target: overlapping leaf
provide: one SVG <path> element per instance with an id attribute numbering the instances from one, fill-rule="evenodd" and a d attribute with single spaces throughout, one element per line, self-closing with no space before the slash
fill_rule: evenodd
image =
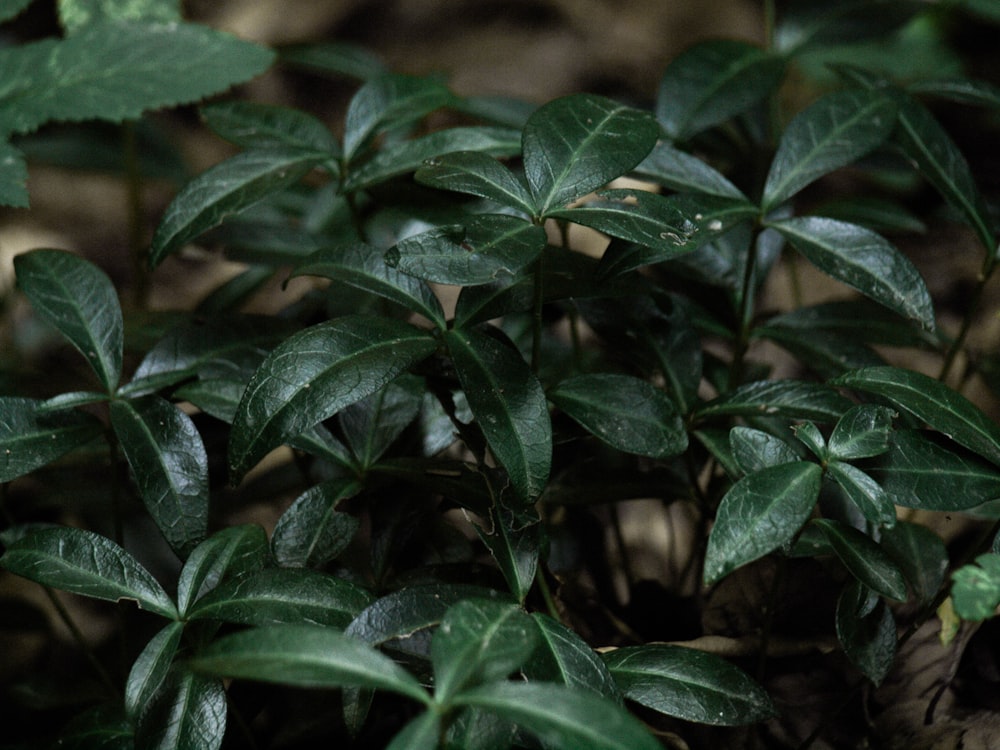
<path id="1" fill-rule="evenodd" d="M 4 395 L 0 400 L 0 483 L 6 483 L 46 465 L 68 452 L 85 444 L 102 433 L 103 428 L 99 420 L 86 413 L 74 411 L 54 413 L 39 413 L 41 402 L 31 399 Z"/>
<path id="2" fill-rule="evenodd" d="M 851 402 L 830 388 L 809 382 L 789 380 L 753 381 L 706 403 L 696 411 L 696 416 L 703 418 L 725 415 L 730 416 L 778 416 L 796 419 L 806 419 L 820 421 L 835 421 L 852 406 Z"/>
<path id="3" fill-rule="evenodd" d="M 153 699 L 140 716 L 136 734 L 136 746 L 164 750 L 183 750 L 194 747 L 216 750 L 221 747 L 225 734 L 227 714 L 226 692 L 221 680 L 208 678 L 178 667 L 170 674 L 164 687 Z"/>
<path id="4" fill-rule="evenodd" d="M 846 587 L 838 600 L 836 616 L 836 626 L 838 638 L 851 661 L 877 686 L 885 678 L 895 659 L 897 645 L 896 626 L 891 612 L 885 602 L 861 584 L 854 582 Z"/>
<path id="5" fill-rule="evenodd" d="M 417 181 L 435 187 L 474 195 L 492 200 L 501 205 L 517 209 L 529 215 L 535 214 L 533 200 L 527 188 L 508 168 L 491 156 L 481 151 L 458 151 L 453 153 L 445 153 L 428 160 L 414 175 Z"/>
<path id="6" fill-rule="evenodd" d="M 172 622 L 159 632 L 150 640 L 136 659 L 130 671 L 125 688 L 125 707 L 128 714 L 134 721 L 148 704 L 165 680 L 180 645 L 184 626 L 183 622 Z"/>
<path id="7" fill-rule="evenodd" d="M 192 551 L 180 573 L 178 584 L 178 607 L 183 617 L 187 615 L 192 605 L 203 595 L 214 588 L 223 580 L 239 577 L 264 568 L 269 561 L 268 537 L 261 526 L 246 524 L 224 528 L 216 532 Z"/>
<path id="8" fill-rule="evenodd" d="M 360 490 L 360 485 L 354 479 L 341 479 L 327 482 L 314 486 L 298 497 L 279 519 L 272 534 L 272 546 L 274 557 L 280 565 L 291 567 L 318 567 L 332 560 L 347 546 L 359 527 L 359 521 L 355 516 L 335 510 L 340 501 L 352 496 Z"/>
<path id="9" fill-rule="evenodd" d="M 905 601 L 907 592 L 906 583 L 901 572 L 892 560 L 871 537 L 848 525 L 829 519 L 816 519 L 811 523 L 821 529 L 830 545 L 850 573 L 868 588 L 882 596 L 899 601 Z"/>

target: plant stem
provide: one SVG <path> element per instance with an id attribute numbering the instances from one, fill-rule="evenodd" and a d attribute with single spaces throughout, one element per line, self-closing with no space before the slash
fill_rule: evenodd
<path id="1" fill-rule="evenodd" d="M 53 590 L 49 587 L 42 584 L 42 588 L 63 624 L 65 625 L 91 665 L 99 679 L 113 696 L 120 696 L 121 692 L 112 678 L 96 656 L 69 612 Z"/>
<path id="2" fill-rule="evenodd" d="M 544 295 L 544 250 L 536 262 L 534 272 L 534 295 L 532 311 L 532 337 L 531 368 L 533 373 L 537 374 L 540 366 L 541 354 L 541 344 L 543 325 L 543 318 L 542 318 Z"/>
<path id="3" fill-rule="evenodd" d="M 142 187 L 142 178 L 138 150 L 135 121 L 127 121 L 122 125 L 124 168 L 125 167 L 128 209 L 128 242 L 134 277 L 133 304 L 138 310 L 144 310 L 148 305 L 150 290 L 150 275 L 144 251 Z"/>
<path id="4" fill-rule="evenodd" d="M 959 354 L 963 349 L 977 311 L 981 302 L 985 287 L 989 281 L 995 268 L 995 263 L 988 253 L 983 267 L 977 279 L 977 283 L 973 291 L 965 312 L 959 332 L 948 350 L 937 380 L 943 381 L 947 378 Z"/>
<path id="5" fill-rule="evenodd" d="M 731 389 L 737 387 L 742 377 L 744 358 L 748 348 L 753 314 L 753 281 L 755 274 L 757 255 L 757 238 L 760 232 L 755 232 L 749 245 L 738 304 L 738 332 L 729 373 L 729 382 L 727 386 Z"/>

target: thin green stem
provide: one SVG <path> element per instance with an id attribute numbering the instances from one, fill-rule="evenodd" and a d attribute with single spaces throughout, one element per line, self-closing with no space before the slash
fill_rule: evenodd
<path id="1" fill-rule="evenodd" d="M 532 312 L 532 339 L 531 366 L 532 372 L 537 374 L 541 361 L 541 347 L 543 327 L 544 277 L 544 252 L 535 263 L 534 274 L 534 294 Z"/>
<path id="2" fill-rule="evenodd" d="M 975 315 L 979 308 L 985 288 L 995 268 L 995 264 L 989 255 L 987 258 L 965 310 L 965 314 L 958 334 L 947 351 L 941 370 L 938 376 L 938 380 L 943 381 L 948 377 L 957 358 L 963 349 L 974 320 Z"/>
<path id="3" fill-rule="evenodd" d="M 124 530 L 122 500 L 122 485 L 124 481 L 124 468 L 121 460 L 118 441 L 114 431 L 110 428 L 105 430 L 105 438 L 108 445 L 110 468 L 111 484 L 110 491 L 114 541 L 120 546 L 124 546 Z"/>
<path id="4" fill-rule="evenodd" d="M 143 310 L 148 306 L 151 284 L 149 268 L 145 254 L 142 190 L 143 184 L 139 157 L 135 121 L 127 121 L 122 125 L 124 166 L 126 175 L 126 181 L 128 212 L 128 239 L 134 276 L 133 303 L 137 309 Z"/>

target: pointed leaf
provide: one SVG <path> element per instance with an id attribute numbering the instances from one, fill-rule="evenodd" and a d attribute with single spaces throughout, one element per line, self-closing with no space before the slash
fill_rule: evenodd
<path id="1" fill-rule="evenodd" d="M 350 542 L 357 531 L 360 523 L 356 517 L 336 510 L 337 503 L 356 494 L 362 489 L 358 482 L 352 479 L 335 479 L 312 487 L 296 499 L 282 515 L 275 526 L 271 543 L 274 556 L 280 566 L 318 568 L 337 557 Z"/>
<path id="2" fill-rule="evenodd" d="M 867 404 L 861 404 L 851 409 L 839 420 L 830 437 L 829 448 L 832 457 L 842 460 L 847 460 L 873 457 L 888 451 L 893 418 L 897 415 L 893 411 L 885 407 Z"/>
<path id="3" fill-rule="evenodd" d="M 861 511 L 867 521 L 875 526 L 890 527 L 896 523 L 896 511 L 891 496 L 873 478 L 853 465 L 832 459 L 827 465 L 828 475 L 835 481 L 848 497 Z"/>
<path id="4" fill-rule="evenodd" d="M 180 644 L 184 626 L 183 622 L 172 622 L 154 636 L 139 655 L 131 668 L 125 688 L 125 706 L 128 716 L 134 720 L 138 719 L 140 714 L 148 705 L 166 678 Z"/>
<path id="5" fill-rule="evenodd" d="M 742 565 L 760 558 L 791 540 L 807 520 L 819 496 L 822 468 L 815 463 L 799 461 L 770 467 L 747 476 L 735 484 L 722 500 L 708 541 L 704 571 L 705 582 L 710 585 Z"/>
<path id="6" fill-rule="evenodd" d="M 4 395 L 0 400 L 0 484 L 6 483 L 46 465 L 75 448 L 82 446 L 103 433 L 103 427 L 97 418 L 83 412 L 69 411 L 54 413 L 40 413 L 39 409 L 42 402 L 32 399 Z"/>
<path id="7" fill-rule="evenodd" d="M 268 538 L 260 526 L 247 524 L 228 527 L 217 532 L 196 547 L 189 556 L 179 576 L 178 589 L 178 607 L 183 617 L 187 617 L 191 606 L 202 596 L 217 586 L 221 581 L 231 578 L 238 578 L 261 569 L 269 562 Z"/>
<path id="8" fill-rule="evenodd" d="M 491 156 L 480 151 L 458 151 L 453 153 L 444 153 L 427 160 L 414 176 L 418 182 L 437 188 L 474 195 L 494 201 L 501 205 L 522 211 L 530 216 L 534 214 L 533 199 L 524 184 L 504 165 Z"/>
<path id="9" fill-rule="evenodd" d="M 859 583 L 853 582 L 844 589 L 837 603 L 836 622 L 838 639 L 852 662 L 877 686 L 888 673 L 895 659 L 897 646 L 896 626 L 891 612 L 885 602 Z"/>
<path id="10" fill-rule="evenodd" d="M 141 608 L 174 620 L 178 615 L 174 603 L 153 576 L 130 554 L 112 541 L 98 534 L 77 528 L 60 527 L 36 530 L 8 546 L 0 561 L 0 565 L 9 571 L 44 585 L 84 596 L 111 601 L 131 600 Z"/>
<path id="11" fill-rule="evenodd" d="M 1000 87 L 986 81 L 962 77 L 950 77 L 914 81 L 907 86 L 907 92 L 941 98 L 952 102 L 993 109 L 1000 109 Z"/>
<path id="12" fill-rule="evenodd" d="M 936 597 L 943 583 L 949 563 L 948 552 L 942 539 L 934 531 L 920 524 L 902 521 L 883 532 L 881 545 L 896 563 L 907 579 L 917 603 L 921 605 L 928 604 Z"/>
<path id="13" fill-rule="evenodd" d="M 848 525 L 829 519 L 814 519 L 812 523 L 823 532 L 828 542 L 850 573 L 858 580 L 873 591 L 882 596 L 899 601 L 905 601 L 907 592 L 905 580 L 898 568 L 892 560 L 871 537 Z"/>
<path id="14" fill-rule="evenodd" d="M 55 327 L 81 352 L 97 374 L 102 384 L 109 393 L 115 389 L 121 376 L 123 337 L 122 315 L 115 289 L 107 275 L 90 262 L 72 253 L 55 250 L 35 250 L 15 257 L 14 263 L 18 284 L 40 316 Z"/>
<path id="15" fill-rule="evenodd" d="M 407 324 L 387 318 L 348 316 L 313 326 L 291 337 L 273 351 L 251 378 L 234 419 L 229 448 L 230 473 L 236 482 L 270 450 L 293 438 L 352 403 L 378 390 L 408 367 L 431 354 L 437 345 L 431 336 Z"/>
<path id="16" fill-rule="evenodd" d="M 926 329 L 932 331 L 935 327 L 932 301 L 920 273 L 906 257 L 880 235 L 860 226 L 820 217 L 797 217 L 767 223 L 782 235 L 813 264 L 821 270 L 902 316 L 917 321 Z"/>
<path id="17" fill-rule="evenodd" d="M 827 458 L 827 451 L 824 437 L 816 425 L 811 422 L 803 422 L 793 426 L 792 430 L 796 438 L 807 447 L 808 450 L 818 459 L 822 462 L 825 462 Z"/>
<path id="18" fill-rule="evenodd" d="M 733 455 L 741 470 L 748 475 L 769 467 L 800 460 L 800 455 L 786 442 L 780 438 L 760 430 L 742 426 L 734 426 L 729 433 L 729 441 Z"/>
<path id="19" fill-rule="evenodd" d="M 385 66 L 376 54 L 368 49 L 354 44 L 338 42 L 294 44 L 284 47 L 280 50 L 281 60 L 286 63 L 325 73 L 333 73 L 364 81 L 386 72 Z"/>
<path id="20" fill-rule="evenodd" d="M 231 101 L 211 104 L 200 108 L 200 114 L 209 128 L 226 140 L 245 149 L 286 148 L 325 153 L 332 159 L 340 156 L 340 146 L 331 132 L 321 120 L 300 110 L 281 106 L 242 101 Z"/>
<path id="21" fill-rule="evenodd" d="M 649 114 L 595 95 L 578 94 L 560 98 L 542 106 L 531 115 L 524 129 L 523 138 L 524 167 L 537 215 L 543 216 L 553 209 L 558 209 L 626 173 L 642 160 L 655 144 L 658 132 L 655 122 Z"/>
<path id="22" fill-rule="evenodd" d="M 225 733 L 227 713 L 226 693 L 221 680 L 204 677 L 179 668 L 173 672 L 163 690 L 157 694 L 141 715 L 136 735 L 136 746 L 156 750 L 183 750 L 196 747 L 208 750 L 217 750 L 221 747 Z"/>
<path id="23" fill-rule="evenodd" d="M 749 202 L 745 195 L 722 174 L 701 159 L 678 149 L 666 142 L 659 142 L 652 151 L 634 170 L 638 174 L 652 179 L 659 184 L 671 190 L 683 193 L 697 193 L 740 201 Z"/>
<path id="24" fill-rule="evenodd" d="M 338 417 L 346 441 L 359 464 L 365 470 L 373 466 L 404 431 L 418 417 L 426 391 L 424 382 L 417 377 L 403 375 L 374 394 L 344 409 Z"/>
<path id="25" fill-rule="evenodd" d="M 8 143 L 0 142 L 0 206 L 7 206 L 17 208 L 27 208 L 29 204 L 29 194 L 27 188 L 28 173 L 24 154 L 19 150 Z"/>
<path id="26" fill-rule="evenodd" d="M 488 531 L 476 524 L 477 533 L 496 561 L 509 587 L 519 602 L 523 605 L 535 580 L 543 541 L 540 519 L 533 511 L 522 514 L 515 514 L 495 502 L 489 509 L 489 520 L 492 528 Z M 494 490 L 496 495 L 501 491 Z"/>
<path id="27" fill-rule="evenodd" d="M 794 419 L 806 419 L 821 422 L 834 422 L 854 405 L 831 388 L 803 381 L 785 380 L 773 380 L 748 383 L 705 404 L 695 412 L 699 419 L 717 416 L 777 416 Z"/>
<path id="28" fill-rule="evenodd" d="M 150 514 L 172 549 L 183 559 L 207 536 L 209 495 L 208 484 L 208 458 L 199 433 L 190 418 L 169 402 L 156 395 L 131 401 L 115 400 L 110 403 L 111 424 L 131 469 L 142 500 Z"/>
<path id="29" fill-rule="evenodd" d="M 616 702 L 621 703 L 621 694 L 615 680 L 604 662 L 593 649 L 574 631 L 548 616 L 534 611 L 531 616 L 534 620 L 540 638 L 530 660 L 523 666 L 522 671 L 529 681 L 557 682 L 578 690 L 586 690 Z"/>

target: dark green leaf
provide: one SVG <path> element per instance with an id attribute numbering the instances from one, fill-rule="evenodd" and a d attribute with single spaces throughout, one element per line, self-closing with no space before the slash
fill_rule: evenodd
<path id="1" fill-rule="evenodd" d="M 101 392 L 85 391 L 63 393 L 46 400 L 38 405 L 36 412 L 39 416 L 70 410 L 83 406 L 110 401 L 109 395 Z"/>
<path id="2" fill-rule="evenodd" d="M 705 162 L 692 155 L 677 149 L 667 142 L 659 142 L 652 151 L 634 170 L 638 174 L 652 179 L 664 187 L 681 193 L 690 192 L 748 202 L 746 196 L 723 175 Z"/>
<path id="3" fill-rule="evenodd" d="M 164 681 L 179 647 L 184 627 L 183 622 L 172 622 L 154 636 L 139 655 L 131 668 L 125 688 L 125 708 L 129 717 L 135 720 L 150 702 Z"/>
<path id="4" fill-rule="evenodd" d="M 523 665 L 522 671 L 529 681 L 540 681 L 561 683 L 578 690 L 586 690 L 617 702 L 621 702 L 621 695 L 614 679 L 605 663 L 589 645 L 573 630 L 542 613 L 536 612 L 531 614 L 541 638 L 529 661 Z"/>
<path id="5" fill-rule="evenodd" d="M 793 426 L 793 431 L 798 440 L 804 444 L 814 456 L 822 462 L 826 461 L 827 453 L 825 441 L 822 434 L 816 426 L 811 422 L 804 422 Z"/>
<path id="6" fill-rule="evenodd" d="M 926 233 L 928 225 L 912 211 L 900 202 L 868 195 L 832 199 L 825 201 L 811 213 L 846 222 L 860 225 L 872 231 L 894 233 Z"/>
<path id="7" fill-rule="evenodd" d="M 885 602 L 861 584 L 854 581 L 844 589 L 838 601 L 836 617 L 837 635 L 848 657 L 876 686 L 885 678 L 895 659 L 897 645 L 896 626 L 891 612 Z"/>
<path id="8" fill-rule="evenodd" d="M 203 595 L 214 588 L 223 580 L 240 577 L 263 568 L 269 561 L 268 537 L 260 526 L 247 524 L 227 527 L 214 533 L 192 551 L 180 573 L 178 585 L 178 607 L 183 618 L 187 617 L 191 606 Z"/>
<path id="9" fill-rule="evenodd" d="M 387 318 L 348 316 L 313 326 L 289 338 L 270 354 L 251 379 L 235 416 L 229 446 L 230 472 L 236 482 L 268 452 L 343 408 L 380 389 L 412 364 L 430 355 L 437 346 L 431 336 L 407 324 Z"/>
<path id="10" fill-rule="evenodd" d="M 849 370 L 881 365 L 886 362 L 873 349 L 857 339 L 832 331 L 824 331 L 822 336 L 817 335 L 817 331 L 797 325 L 784 325 L 784 320 L 779 320 L 776 324 L 768 323 L 756 326 L 751 334 L 753 338 L 768 339 L 790 352 L 799 362 L 823 378 L 834 378 Z"/>
<path id="11" fill-rule="evenodd" d="M 888 451 L 893 420 L 896 415 L 893 411 L 885 407 L 867 404 L 861 404 L 848 411 L 836 425 L 830 437 L 829 450 L 832 457 L 842 460 L 847 460 L 873 457 Z"/>
<path id="12" fill-rule="evenodd" d="M 90 24 L 105 21 L 137 21 L 169 23 L 182 21 L 180 0 L 63 0 L 58 3 L 59 21 L 68 35 L 75 33 Z"/>
<path id="13" fill-rule="evenodd" d="M 933 305 L 922 277 L 910 261 L 883 237 L 863 227 L 820 217 L 799 217 L 769 222 L 770 226 L 778 231 L 813 264 L 821 270 L 902 316 L 918 321 L 924 328 L 931 331 L 935 328 Z"/>
<path id="14" fill-rule="evenodd" d="M 943 582 L 949 562 L 948 553 L 941 537 L 925 526 L 915 523 L 900 521 L 894 527 L 883 530 L 882 545 L 885 550 L 894 560 L 907 579 L 917 603 L 923 605 L 930 603 L 936 596 Z"/>
<path id="15" fill-rule="evenodd" d="M 177 618 L 178 614 L 173 602 L 153 576 L 130 554 L 112 541 L 98 534 L 81 529 L 66 527 L 39 529 L 10 544 L 0 560 L 0 565 L 9 571 L 44 585 L 89 597 L 111 601 L 134 600 L 139 607 L 171 619 Z"/>
<path id="16" fill-rule="evenodd" d="M 516 728 L 514 724 L 490 712 L 479 709 L 468 708 L 460 711 L 448 728 L 443 747 L 466 750 L 509 750 L 515 741 Z"/>
<path id="17" fill-rule="evenodd" d="M 952 77 L 921 80 L 915 81 L 907 86 L 907 92 L 945 99 L 952 102 L 993 109 L 1000 109 L 1000 88 L 986 81 L 962 77 Z"/>
<path id="18" fill-rule="evenodd" d="M 812 523 L 820 528 L 832 548 L 848 570 L 854 577 L 870 589 L 882 596 L 899 601 L 905 601 L 907 594 L 906 582 L 902 574 L 891 558 L 871 537 L 848 525 L 829 519 L 814 519 Z"/>
<path id="19" fill-rule="evenodd" d="M 280 58 L 282 62 L 307 68 L 326 73 L 334 73 L 362 80 L 373 78 L 386 72 L 385 66 L 374 52 L 358 45 L 340 42 L 324 42 L 293 45 L 279 49 Z"/>
<path id="20" fill-rule="evenodd" d="M 803 336 L 814 335 L 820 330 L 824 335 L 831 333 L 856 341 L 891 346 L 920 347 L 936 347 L 936 339 L 917 325 L 898 316 L 884 307 L 865 299 L 834 301 L 833 302 L 799 308 L 771 319 L 767 325 L 797 331 Z"/>
<path id="21" fill-rule="evenodd" d="M 194 311 L 196 315 L 217 316 L 236 311 L 250 300 L 274 274 L 274 270 L 271 266 L 257 265 L 250 265 L 216 288 L 199 302 Z"/>
<path id="22" fill-rule="evenodd" d="M 666 715 L 702 724 L 729 726 L 756 723 L 774 715 L 776 711 L 766 691 L 738 668 L 712 654 L 676 646 L 654 644 L 616 649 L 603 655 L 604 661 L 626 698 Z"/>
<path id="23" fill-rule="evenodd" d="M 654 146 L 658 135 L 656 124 L 649 114 L 595 95 L 577 94 L 557 99 L 542 106 L 531 115 L 524 129 L 523 138 L 524 167 L 537 215 L 543 216 L 553 209 L 558 209 L 626 173 L 640 162 Z"/>
<path id="24" fill-rule="evenodd" d="M 55 327 L 81 352 L 97 374 L 107 392 L 113 392 L 121 378 L 123 336 L 123 319 L 114 286 L 106 274 L 91 263 L 72 253 L 55 250 L 36 250 L 18 256 L 13 260 L 18 284 L 40 316 Z"/>
<path id="25" fill-rule="evenodd" d="M 333 135 L 322 121 L 303 111 L 281 106 L 242 101 L 233 101 L 211 104 L 200 109 L 201 116 L 213 131 L 230 142 L 245 149 L 291 148 L 311 152 L 326 153 L 331 159 L 339 156 L 340 147 Z"/>
<path id="26" fill-rule="evenodd" d="M 792 380 L 773 380 L 748 383 L 705 404 L 695 412 L 699 419 L 718 416 L 735 416 L 758 417 L 775 416 L 793 419 L 807 419 L 822 422 L 834 422 L 854 405 L 832 389 L 822 385 Z"/>
<path id="27" fill-rule="evenodd" d="M 491 156 L 480 151 L 458 151 L 453 153 L 446 153 L 427 160 L 415 174 L 415 179 L 419 182 L 434 187 L 483 197 L 505 206 L 523 211 L 530 216 L 534 214 L 533 200 L 525 185 L 504 165 Z"/>
<path id="28" fill-rule="evenodd" d="M 418 417 L 426 391 L 423 381 L 417 377 L 403 375 L 381 390 L 346 408 L 339 414 L 339 420 L 345 439 L 360 466 L 365 470 L 373 466 L 411 423 Z"/>
<path id="29" fill-rule="evenodd" d="M 454 329 L 445 333 L 445 340 L 470 407 L 496 459 L 507 471 L 514 489 L 523 500 L 532 500 L 540 494 L 549 476 L 552 452 L 552 432 L 545 395 L 540 384 L 518 351 L 511 346 L 479 331 Z"/>
<path id="30" fill-rule="evenodd" d="M 178 669 L 169 676 L 166 684 L 140 716 L 136 736 L 136 746 L 153 750 L 184 750 L 197 747 L 207 750 L 219 750 L 225 734 L 227 713 L 226 693 L 221 680 L 208 678 Z"/>
<path id="31" fill-rule="evenodd" d="M 593 374 L 574 377 L 561 382 L 547 394 L 550 401 L 604 442 L 621 451 L 657 458 L 665 458 L 681 454 L 687 447 L 687 435 L 683 423 L 666 394 L 645 381 L 629 375 L 613 374 Z"/>
<path id="32" fill-rule="evenodd" d="M 271 543 L 275 559 L 281 566 L 318 568 L 338 556 L 349 543 L 358 529 L 360 523 L 355 516 L 335 510 L 339 502 L 358 493 L 362 487 L 354 479 L 335 479 L 312 487 L 296 499 L 278 520 L 273 532 Z"/>
<path id="33" fill-rule="evenodd" d="M 428 709 L 413 719 L 396 734 L 385 750 L 438 750 L 441 731 L 441 721 L 440 714 L 436 711 Z"/>
<path id="34" fill-rule="evenodd" d="M 532 511 L 521 515 L 509 511 L 494 500 L 489 509 L 491 529 L 487 530 L 477 525 L 476 529 L 481 539 L 496 561 L 509 587 L 519 602 L 523 604 L 535 580 L 542 544 L 542 527 L 536 514 Z M 500 494 L 501 490 L 494 490 L 494 494 Z"/>
<path id="35" fill-rule="evenodd" d="M 896 511 L 891 496 L 873 478 L 853 465 L 832 459 L 827 465 L 828 474 L 860 510 L 869 523 L 877 526 L 890 527 L 896 523 Z"/>
<path id="36" fill-rule="evenodd" d="M 924 8 L 922 3 L 911 0 L 845 0 L 841 2 L 816 4 L 809 2 L 794 3 L 785 9 L 776 28 L 776 47 L 790 55 L 798 55 L 809 49 L 817 49 L 882 37 L 897 29 L 911 19 L 914 14 Z"/>
<path id="37" fill-rule="evenodd" d="M 993 553 L 977 556 L 975 565 L 965 565 L 952 574 L 953 585 L 951 595 L 955 611 L 962 619 L 975 622 L 993 617 L 1000 602 L 1000 556 Z"/>
<path id="38" fill-rule="evenodd" d="M 772 466 L 798 461 L 801 457 L 792 446 L 780 438 L 760 430 L 742 426 L 734 426 L 729 433 L 729 440 L 732 453 L 742 472 L 749 475 Z"/>
<path id="39" fill-rule="evenodd" d="M 82 446 L 102 433 L 103 428 L 99 420 L 89 414 L 73 411 L 45 414 L 38 413 L 41 402 L 32 399 L 9 396 L 0 397 L 0 483 L 6 483 L 46 465 L 75 448 Z"/>
<path id="40" fill-rule="evenodd" d="M 8 143 L 0 142 L 0 197 L 0 206 L 7 206 L 17 208 L 27 208 L 29 204 L 29 194 L 27 188 L 28 173 L 24 154 L 18 149 Z"/>
<path id="41" fill-rule="evenodd" d="M 6 22 L 18 16 L 33 0 L 8 0 L 0 10 L 0 22 Z"/>
<path id="42" fill-rule="evenodd" d="M 822 475 L 822 468 L 814 463 L 798 461 L 766 468 L 744 478 L 735 484 L 724 497 L 718 509 L 716 520 L 709 537 L 704 568 L 704 580 L 708 585 L 716 582 L 741 565 L 756 560 L 790 541 L 809 517 L 818 498 Z"/>

